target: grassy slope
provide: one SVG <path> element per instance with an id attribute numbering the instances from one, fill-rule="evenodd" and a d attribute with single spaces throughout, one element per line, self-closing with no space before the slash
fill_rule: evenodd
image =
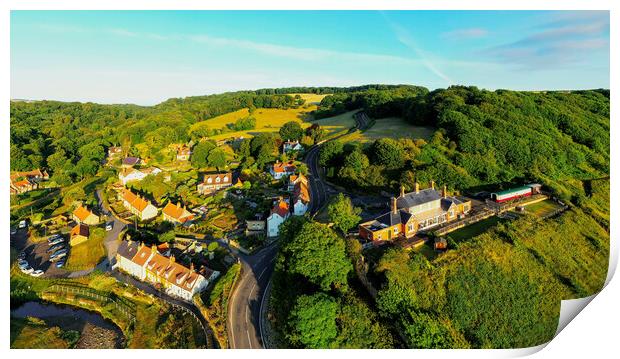
<path id="1" fill-rule="evenodd" d="M 401 118 L 391 117 L 392 118 L 377 119 L 374 125 L 369 129 L 363 132 L 356 132 L 343 137 L 342 141 L 347 142 L 351 141 L 368 142 L 381 138 L 401 138 L 406 137 L 428 139 L 432 136 L 435 130 L 434 128 L 421 126 L 413 126 Z"/>
<path id="2" fill-rule="evenodd" d="M 10 323 L 10 349 L 65 349 L 69 348 L 68 342 L 62 338 L 63 331 L 57 327 L 48 327 L 43 320 L 35 318 L 24 318 L 26 319 L 12 317 Z"/>
<path id="3" fill-rule="evenodd" d="M 66 269 L 72 271 L 90 269 L 95 267 L 105 256 L 105 249 L 103 243 L 105 236 L 105 231 L 101 228 L 93 228 L 90 236 L 88 240 L 84 242 L 72 247 L 66 264 Z"/>
<path id="4" fill-rule="evenodd" d="M 309 114 L 317 108 L 316 104 L 308 104 L 296 109 L 270 109 L 260 108 L 255 110 L 252 115 L 256 120 L 256 128 L 252 130 L 231 132 L 211 137 L 216 140 L 242 136 L 246 138 L 251 137 L 256 133 L 261 132 L 277 132 L 286 122 L 293 121 L 299 122 L 303 128 L 309 127 L 312 123 L 317 123 L 326 129 L 332 134 L 347 130 L 356 124 L 352 116 L 357 111 L 351 111 L 340 115 L 311 122 L 312 116 Z M 204 128 L 215 129 L 219 129 L 239 119 L 250 115 L 248 109 L 247 108 L 232 112 L 193 124 L 191 129 Z M 321 95 L 316 95 L 306 94 L 301 97 L 307 97 L 311 99 L 318 99 Z"/>

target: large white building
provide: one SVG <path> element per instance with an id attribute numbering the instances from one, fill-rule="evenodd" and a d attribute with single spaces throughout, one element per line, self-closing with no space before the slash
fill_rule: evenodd
<path id="1" fill-rule="evenodd" d="M 130 182 L 135 181 L 140 181 L 150 175 L 156 175 L 162 172 L 160 168 L 154 167 L 143 169 L 127 168 L 123 168 L 119 173 L 119 179 L 123 185 L 125 185 Z"/>
<path id="2" fill-rule="evenodd" d="M 163 291 L 167 294 L 191 301 L 194 295 L 205 290 L 211 282 L 219 276 L 219 272 L 204 268 L 199 272 L 194 270 L 193 265 L 188 268 L 176 262 L 174 256 L 166 257 L 159 253 L 154 245 L 150 247 L 130 241 L 123 241 L 118 249 L 116 257 L 116 263 L 114 267 L 135 277 L 142 281 L 146 281 L 156 284 L 160 284 Z"/>
<path id="3" fill-rule="evenodd" d="M 279 227 L 290 215 L 290 211 L 288 203 L 281 198 L 273 207 L 269 216 L 267 219 L 267 237 L 275 237 L 279 235 Z"/>

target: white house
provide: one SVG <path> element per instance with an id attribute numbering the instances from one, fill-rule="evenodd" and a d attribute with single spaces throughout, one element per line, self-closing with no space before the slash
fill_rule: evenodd
<path id="1" fill-rule="evenodd" d="M 290 211 L 288 203 L 282 199 L 280 199 L 277 204 L 273 207 L 269 216 L 267 219 L 267 237 L 274 237 L 279 235 L 279 227 L 290 215 Z"/>
<path id="2" fill-rule="evenodd" d="M 270 172 L 274 179 L 278 180 L 282 178 L 282 177 L 289 176 L 294 174 L 296 170 L 296 166 L 294 165 L 292 161 L 285 163 L 277 161 L 270 169 Z"/>
<path id="3" fill-rule="evenodd" d="M 120 198 L 123 202 L 123 204 L 130 212 L 139 217 L 140 220 L 147 220 L 156 217 L 158 214 L 158 209 L 149 201 L 135 194 L 125 187 L 120 195 Z"/>
<path id="4" fill-rule="evenodd" d="M 146 177 L 150 175 L 155 175 L 162 172 L 160 168 L 154 167 L 144 169 L 126 168 L 122 169 L 119 173 L 119 178 L 122 184 L 125 185 L 129 182 L 136 181 L 141 181 Z"/>
<path id="5" fill-rule="evenodd" d="M 293 209 L 293 215 L 298 216 L 304 215 L 307 211 L 309 206 L 310 200 L 309 191 L 308 185 L 306 181 L 299 181 L 294 185 L 294 189 L 292 197 Z"/>
<path id="6" fill-rule="evenodd" d="M 211 281 L 219 276 L 219 272 L 204 268 L 197 272 L 192 265 L 188 268 L 176 262 L 175 256 L 165 257 L 158 252 L 156 246 L 150 247 L 130 241 L 123 241 L 119 247 L 116 258 L 117 260 L 114 267 L 119 269 L 141 280 L 161 285 L 163 291 L 167 294 L 191 301 L 194 295 L 205 290 Z"/>
<path id="7" fill-rule="evenodd" d="M 290 151 L 299 151 L 303 150 L 303 146 L 298 142 L 300 141 L 293 141 L 287 140 L 289 141 L 284 142 L 282 146 L 283 146 L 283 153 L 286 153 Z"/>

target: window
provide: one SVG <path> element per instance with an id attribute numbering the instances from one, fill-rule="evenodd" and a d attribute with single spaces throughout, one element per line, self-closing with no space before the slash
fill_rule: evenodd
<path id="1" fill-rule="evenodd" d="M 409 224 L 408 227 L 408 232 L 412 232 L 413 230 L 413 224 Z"/>
<path id="2" fill-rule="evenodd" d="M 381 234 L 378 234 L 377 237 L 378 240 L 381 240 L 382 238 Z"/>
<path id="3" fill-rule="evenodd" d="M 220 182 L 220 178 L 218 176 L 216 179 L 217 184 L 218 183 Z"/>
<path id="4" fill-rule="evenodd" d="M 228 178 L 226 175 L 224 178 L 224 182 L 228 182 Z"/>
<path id="5" fill-rule="evenodd" d="M 207 183 L 210 183 L 208 184 L 212 183 L 212 178 L 208 178 L 207 181 Z"/>
<path id="6" fill-rule="evenodd" d="M 398 227 L 394 227 L 394 231 L 393 229 L 394 234 L 398 234 L 399 232 L 399 231 Z"/>

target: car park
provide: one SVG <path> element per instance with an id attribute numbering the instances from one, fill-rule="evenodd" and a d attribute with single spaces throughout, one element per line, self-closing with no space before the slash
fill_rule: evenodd
<path id="1" fill-rule="evenodd" d="M 53 241 L 49 242 L 48 243 L 49 246 L 54 246 L 64 242 L 64 239 L 61 237 L 54 239 Z"/>
<path id="2" fill-rule="evenodd" d="M 37 277 L 38 277 L 44 274 L 44 271 L 43 271 L 39 269 L 40 270 L 36 270 L 29 274 L 32 276 Z"/>

